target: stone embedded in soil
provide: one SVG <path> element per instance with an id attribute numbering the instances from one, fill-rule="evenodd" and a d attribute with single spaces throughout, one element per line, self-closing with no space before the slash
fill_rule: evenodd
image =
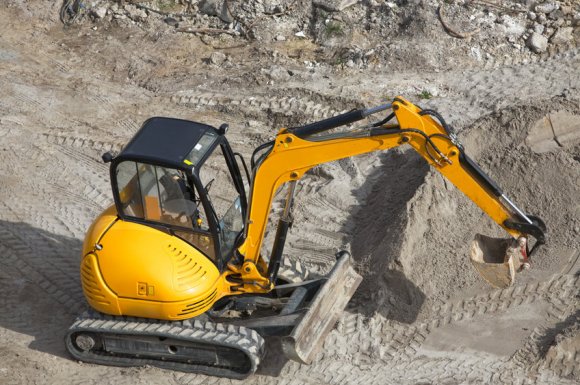
<path id="1" fill-rule="evenodd" d="M 562 147 L 571 147 L 580 141 L 580 116 L 572 114 L 566 111 L 558 111 L 549 114 L 536 121 L 529 131 L 529 133 L 525 141 L 526 145 L 530 147 L 535 153 L 543 153 L 559 149 Z"/>
<path id="2" fill-rule="evenodd" d="M 271 80 L 278 81 L 287 81 L 291 78 L 289 71 L 285 68 L 278 66 L 273 66 L 268 70 L 262 70 Z"/>
<path id="3" fill-rule="evenodd" d="M 535 153 L 544 153 L 555 150 L 559 148 L 558 143 L 554 139 L 554 133 L 548 116 L 545 116 L 540 119 L 532 126 L 526 139 L 525 140 L 526 145 L 532 149 Z"/>
<path id="4" fill-rule="evenodd" d="M 559 144 L 565 147 L 571 146 L 580 141 L 580 116 L 572 114 L 566 111 L 558 111 L 549 115 L 550 121 L 556 139 Z"/>
<path id="5" fill-rule="evenodd" d="M 536 32 L 534 32 L 528 39 L 526 43 L 529 48 L 534 52 L 537 53 L 541 53 L 546 51 L 548 43 L 548 39 L 544 36 Z"/>
<path id="6" fill-rule="evenodd" d="M 178 27 L 179 25 L 179 21 L 172 17 L 166 17 L 163 21 L 167 24 L 173 27 Z"/>
<path id="7" fill-rule="evenodd" d="M 226 61 L 227 57 L 224 53 L 220 52 L 214 52 L 210 55 L 209 62 L 215 65 L 221 65 Z"/>
<path id="8" fill-rule="evenodd" d="M 551 38 L 550 41 L 551 43 L 558 44 L 566 43 L 572 40 L 573 38 L 573 28 L 571 27 L 564 27 L 558 29 Z"/>

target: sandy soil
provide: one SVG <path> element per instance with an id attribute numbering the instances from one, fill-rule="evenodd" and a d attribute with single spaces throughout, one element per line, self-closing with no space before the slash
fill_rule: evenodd
<path id="1" fill-rule="evenodd" d="M 78 266 L 83 235 L 93 218 L 111 203 L 108 169 L 99 159 L 104 150 L 119 149 L 148 117 L 156 115 L 179 117 L 214 124 L 230 123 L 229 139 L 235 149 L 248 157 L 254 147 L 271 138 L 279 127 L 312 121 L 361 105 L 373 105 L 399 94 L 438 111 L 459 130 L 468 152 L 525 211 L 541 216 L 549 228 L 548 244 L 537 254 L 532 270 L 519 275 L 515 286 L 502 290 L 491 289 L 472 270 L 466 255 L 473 234 L 501 235 L 496 225 L 410 150 L 404 148 L 315 167 L 299 184 L 293 226 L 285 252 L 317 273 L 327 270 L 338 248 L 350 248 L 364 281 L 330 336 L 317 362 L 310 366 L 284 361 L 273 348 L 257 374 L 244 382 L 261 384 L 326 383 L 418 384 L 451 383 L 577 384 L 580 380 L 580 244 L 580 74 L 580 55 L 575 45 L 538 55 L 527 54 L 484 63 L 466 59 L 465 64 L 424 65 L 407 50 L 408 65 L 387 69 L 304 65 L 304 58 L 316 57 L 318 45 L 299 38 L 273 43 L 258 42 L 226 51 L 226 63 L 216 65 L 210 59 L 215 50 L 192 35 L 156 31 L 152 26 L 83 23 L 64 29 L 58 21 L 58 5 L 48 1 L 10 1 L 0 12 L 0 284 L 0 384 L 140 383 L 159 384 L 231 383 L 227 380 L 148 368 L 116 368 L 77 363 L 67 355 L 63 342 L 64 331 L 86 306 L 79 283 Z M 441 37 L 421 46 L 421 57 L 458 43 L 439 31 Z M 422 100 L 417 95 L 427 88 L 438 94 Z M 551 132 L 542 128 L 549 118 Z M 269 231 L 266 245 L 274 235 Z"/>

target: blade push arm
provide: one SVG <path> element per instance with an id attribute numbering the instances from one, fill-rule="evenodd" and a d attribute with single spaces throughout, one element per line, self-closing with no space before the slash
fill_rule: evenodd
<path id="1" fill-rule="evenodd" d="M 393 112 L 397 119 L 398 125 L 377 124 L 369 128 L 313 137 L 317 133 L 362 119 L 372 113 L 387 109 L 389 105 L 380 106 L 374 109 L 357 110 L 299 128 L 280 130 L 270 150 L 256 165 L 252 185 L 245 241 L 238 250 L 244 257 L 244 265 L 255 265 L 264 263 L 259 255 L 274 194 L 281 185 L 290 181 L 297 181 L 311 168 L 320 164 L 375 151 L 385 150 L 404 144 L 410 145 L 429 163 L 481 208 L 491 218 L 514 238 L 534 236 L 538 243 L 543 243 L 543 225 L 539 219 L 526 215 L 511 202 L 500 189 L 467 155 L 443 120 L 435 112 L 421 109 L 401 98 L 396 98 L 392 105 Z"/>

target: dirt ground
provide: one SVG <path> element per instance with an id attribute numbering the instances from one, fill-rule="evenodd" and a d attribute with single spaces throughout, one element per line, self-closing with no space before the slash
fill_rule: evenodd
<path id="1" fill-rule="evenodd" d="M 549 230 L 548 243 L 535 256 L 531 270 L 519 274 L 515 286 L 501 290 L 491 288 L 474 272 L 467 258 L 470 240 L 476 232 L 498 237 L 502 230 L 407 147 L 332 163 L 312 169 L 299 184 L 293 225 L 285 252 L 315 272 L 326 272 L 339 248 L 349 249 L 364 280 L 312 366 L 282 360 L 279 353 L 271 348 L 258 373 L 243 382 L 250 384 L 579 384 L 580 378 L 580 54 L 576 45 L 580 10 L 575 2 L 558 1 L 540 29 L 552 30 L 546 50 L 534 52 L 528 43 L 540 14 L 548 2 L 502 2 L 515 7 L 503 17 L 497 9 L 476 8 L 471 19 L 465 1 L 446 2 L 446 21 L 462 31 L 482 30 L 465 39 L 449 36 L 437 18 L 437 1 L 361 1 L 341 13 L 324 6 L 297 8 L 298 3 L 259 1 L 261 9 L 239 7 L 241 34 L 181 34 L 166 16 L 131 5 L 113 9 L 109 1 L 87 2 L 87 16 L 65 28 L 58 18 L 61 2 L 8 0 L 0 8 L 0 384 L 187 384 L 230 383 L 235 381 L 149 368 L 118 368 L 76 363 L 66 352 L 63 341 L 67 327 L 86 307 L 80 284 L 78 267 L 83 234 L 95 217 L 112 202 L 107 166 L 99 158 L 105 150 L 119 150 L 149 116 L 169 116 L 231 126 L 228 137 L 233 148 L 248 157 L 256 146 L 272 138 L 280 127 L 314 121 L 355 107 L 377 105 L 398 95 L 440 112 L 457 130 L 468 152 L 521 208 L 544 219 Z M 217 17 L 177 18 L 189 27 L 226 28 Z M 248 33 L 251 17 L 274 2 L 280 15 L 261 18 Z M 565 27 L 572 31 L 571 39 L 554 37 Z M 104 6 L 106 17 L 88 16 Z M 490 12 L 499 20 L 486 25 Z M 518 22 L 525 29 L 513 33 Z M 266 244 L 274 237 L 270 229 Z"/>

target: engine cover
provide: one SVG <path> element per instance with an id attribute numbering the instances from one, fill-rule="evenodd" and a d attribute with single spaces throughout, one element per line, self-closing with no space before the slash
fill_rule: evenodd
<path id="1" fill-rule="evenodd" d="M 88 233 L 85 242 L 85 253 L 81 266 L 81 275 L 84 293 L 90 305 L 97 310 L 109 314 L 172 320 L 186 319 L 205 312 L 222 296 L 219 289 L 220 274 L 215 264 L 206 256 L 188 243 L 177 237 L 143 224 L 116 219 L 111 223 L 111 216 L 103 214 L 95 222 Z"/>

